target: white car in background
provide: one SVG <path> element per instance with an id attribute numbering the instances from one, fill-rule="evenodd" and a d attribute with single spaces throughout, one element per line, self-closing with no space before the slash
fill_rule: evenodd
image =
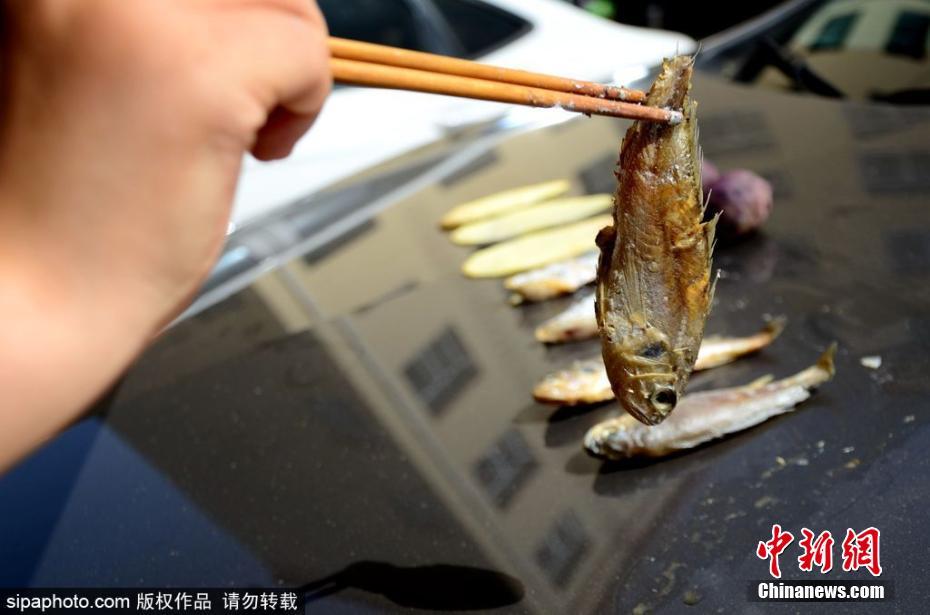
<path id="1" fill-rule="evenodd" d="M 498 65 L 601 82 L 625 84 L 642 77 L 665 56 L 693 51 L 696 41 L 682 34 L 620 25 L 589 14 L 561 0 L 319 0 L 332 35 L 472 59 Z M 401 91 L 336 86 L 312 130 L 297 144 L 290 158 L 265 164 L 248 157 L 244 164 L 234 208 L 233 225 L 240 226 L 269 211 L 317 191 L 356 172 L 433 141 L 448 131 L 505 117 L 510 125 L 560 121 L 572 115 L 565 111 L 530 109 L 504 104 Z"/>

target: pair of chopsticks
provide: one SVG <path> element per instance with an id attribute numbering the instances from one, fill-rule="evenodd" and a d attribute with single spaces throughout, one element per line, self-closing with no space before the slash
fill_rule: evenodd
<path id="1" fill-rule="evenodd" d="M 676 124 L 682 120 L 681 112 L 638 104 L 645 100 L 645 92 L 625 88 L 519 70 L 503 68 L 455 58 L 338 38 L 330 36 L 331 67 L 336 83 L 424 92 L 539 107 L 557 107 L 576 112 Z"/>

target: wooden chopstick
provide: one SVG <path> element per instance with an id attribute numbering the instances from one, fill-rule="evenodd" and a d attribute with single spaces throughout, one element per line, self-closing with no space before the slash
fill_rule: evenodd
<path id="1" fill-rule="evenodd" d="M 343 58 L 338 55 L 344 53 L 360 58 L 362 53 L 370 54 L 370 50 L 362 51 L 367 47 L 381 47 L 349 40 L 348 46 L 340 39 L 330 38 L 332 56 L 330 63 L 335 81 L 340 83 L 424 92 L 539 107 L 557 107 L 576 112 L 676 124 L 683 118 L 679 111 L 641 105 L 608 98 L 569 93 L 564 91 L 430 70 L 423 70 L 377 62 Z M 442 65 L 443 71 L 460 70 L 444 62 L 462 62 L 457 59 L 391 48 L 383 48 L 374 52 L 383 59 L 385 53 L 394 57 L 405 56 L 404 62 L 410 64 L 420 61 L 418 56 L 427 56 L 427 67 Z M 469 69 L 490 76 L 494 70 L 510 71 L 468 61 Z M 395 56 L 394 51 L 403 52 Z"/>
<path id="2" fill-rule="evenodd" d="M 329 46 L 332 57 L 381 64 L 507 83 L 563 92 L 635 103 L 644 101 L 646 94 L 642 91 L 514 69 L 498 67 L 461 59 L 329 36 Z"/>

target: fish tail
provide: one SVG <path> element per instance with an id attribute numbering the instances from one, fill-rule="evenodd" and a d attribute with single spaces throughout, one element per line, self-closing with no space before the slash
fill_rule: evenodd
<path id="1" fill-rule="evenodd" d="M 835 341 L 822 353 L 815 364 L 800 372 L 794 375 L 779 381 L 776 383 L 782 388 L 787 388 L 793 386 L 800 386 L 809 390 L 815 388 L 821 384 L 830 380 L 835 374 L 835 365 L 834 361 L 837 348 Z"/>
<path id="2" fill-rule="evenodd" d="M 835 355 L 838 347 L 837 342 L 833 341 L 830 345 L 822 354 L 819 358 L 816 365 L 819 368 L 826 372 L 831 379 L 835 374 Z"/>
<path id="3" fill-rule="evenodd" d="M 764 331 L 773 340 L 781 334 L 785 328 L 787 323 L 787 318 L 784 316 L 778 316 L 771 319 L 765 324 Z"/>
<path id="4" fill-rule="evenodd" d="M 680 109 L 684 107 L 685 101 L 691 86 L 691 77 L 693 69 L 693 59 L 689 57 L 677 56 L 664 59 L 659 75 L 647 94 L 646 104 L 652 106 L 667 107 L 673 109 Z"/>

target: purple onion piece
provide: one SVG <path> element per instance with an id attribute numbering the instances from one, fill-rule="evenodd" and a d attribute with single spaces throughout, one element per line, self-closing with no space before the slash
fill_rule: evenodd
<path id="1" fill-rule="evenodd" d="M 770 214 L 773 204 L 773 195 L 772 188 L 768 181 L 749 170 L 739 169 L 725 172 L 712 184 L 707 185 L 710 192 L 707 210 L 709 216 L 721 211 L 721 216 L 717 226 L 718 234 L 723 238 L 733 238 L 753 232 L 765 222 Z"/>

